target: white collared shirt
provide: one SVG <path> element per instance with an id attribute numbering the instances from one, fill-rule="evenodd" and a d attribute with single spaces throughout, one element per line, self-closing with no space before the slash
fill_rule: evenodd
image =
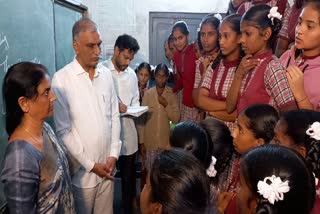
<path id="1" fill-rule="evenodd" d="M 118 158 L 121 146 L 120 135 L 120 126 L 118 101 L 111 74 L 104 66 L 97 66 L 93 80 L 89 79 L 89 73 L 85 71 L 75 58 L 72 62 L 54 74 L 52 82 L 52 86 L 57 98 L 54 105 L 54 118 L 57 134 L 64 143 L 71 154 L 81 165 L 80 169 L 76 171 L 72 179 L 74 185 L 81 188 L 90 188 L 95 186 L 103 180 L 95 174 L 90 172 L 96 162 L 105 163 L 108 157 L 112 156 Z"/>
<path id="2" fill-rule="evenodd" d="M 121 101 L 123 103 L 127 106 L 140 106 L 139 98 L 139 94 L 138 83 L 137 77 L 134 71 L 128 66 L 124 71 L 118 72 L 115 68 L 110 58 L 109 60 L 102 63 L 105 66 L 111 71 L 113 78 L 115 87 L 117 94 Z M 133 118 L 127 116 L 123 116 L 120 118 L 121 124 L 121 137 L 122 145 L 120 155 L 130 155 L 134 153 L 138 150 L 138 141 L 137 132 Z"/>

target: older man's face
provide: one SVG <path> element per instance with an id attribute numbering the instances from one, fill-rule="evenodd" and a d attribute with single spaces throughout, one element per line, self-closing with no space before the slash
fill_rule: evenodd
<path id="1" fill-rule="evenodd" d="M 78 62 L 85 68 L 95 68 L 99 61 L 99 57 L 101 53 L 101 49 L 100 46 L 102 42 L 100 38 L 100 36 L 99 32 L 93 31 L 84 31 L 86 32 L 81 32 L 78 37 L 74 40 L 73 44 L 75 52 L 76 52 Z"/>

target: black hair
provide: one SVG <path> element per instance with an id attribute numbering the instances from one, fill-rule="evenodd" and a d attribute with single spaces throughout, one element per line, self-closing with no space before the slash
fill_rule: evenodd
<path id="1" fill-rule="evenodd" d="M 164 72 L 167 77 L 169 77 L 170 73 L 168 68 L 166 64 L 162 63 L 160 64 L 158 64 L 155 69 L 154 71 L 155 75 L 161 70 L 164 71 Z"/>
<path id="2" fill-rule="evenodd" d="M 304 3 L 313 2 L 315 2 L 316 3 L 320 1 L 316 0 L 296 0 L 295 3 L 296 8 L 300 9 L 301 8 L 304 6 Z M 317 9 L 320 10 L 320 8 Z"/>
<path id="3" fill-rule="evenodd" d="M 244 155 L 240 164 L 240 173 L 243 177 L 250 190 L 257 198 L 257 202 L 256 213 L 262 214 L 290 213 L 309 214 L 314 205 L 315 197 L 315 181 L 302 156 L 296 152 L 292 150 L 282 146 L 271 144 L 265 144 L 265 145 L 254 148 Z M 283 200 L 276 201 L 272 205 L 268 200 L 258 193 L 257 185 L 259 181 L 264 181 L 265 177 L 270 177 L 274 175 L 279 178 L 284 182 L 287 181 L 290 188 L 288 192 L 284 193 Z"/>
<path id="4" fill-rule="evenodd" d="M 306 0 L 306 5 L 304 7 L 310 6 L 311 7 L 315 10 L 318 11 L 318 15 L 320 12 L 320 1 L 318 0 Z"/>
<path id="5" fill-rule="evenodd" d="M 203 47 L 201 41 L 201 34 L 200 30 L 198 31 L 197 32 L 197 37 L 196 41 L 198 45 L 200 51 L 201 53 L 203 51 Z"/>
<path id="6" fill-rule="evenodd" d="M 72 36 L 73 40 L 77 38 L 81 32 L 89 31 L 97 31 L 97 25 L 90 19 L 86 17 L 83 17 L 74 23 L 72 30 Z"/>
<path id="7" fill-rule="evenodd" d="M 274 138 L 275 132 L 274 134 L 274 129 L 278 120 L 279 120 L 279 116 L 278 113 L 275 108 L 270 105 L 266 104 L 253 104 L 255 105 L 251 105 L 242 111 L 241 114 L 245 115 L 248 119 L 249 120 L 248 124 L 246 124 L 248 129 L 250 129 L 253 133 L 256 139 L 262 138 L 263 139 L 265 143 L 270 143 L 270 141 Z"/>
<path id="8" fill-rule="evenodd" d="M 301 8 L 302 8 L 304 0 L 296 0 L 295 3 L 296 8 L 300 9 Z"/>
<path id="9" fill-rule="evenodd" d="M 200 214 L 205 213 L 208 205 L 209 204 L 210 192 L 209 182 L 204 169 L 195 157 L 182 150 L 170 149 L 172 150 L 165 150 L 156 157 L 152 165 L 150 173 L 151 193 L 151 201 L 160 203 L 162 206 L 162 213 L 168 214 L 171 213 Z"/>
<path id="10" fill-rule="evenodd" d="M 226 16 L 223 20 L 220 25 L 226 22 L 230 23 L 231 25 L 231 29 L 239 35 L 241 35 L 240 24 L 241 20 L 241 16 L 237 14 L 233 14 Z M 213 70 L 216 69 L 219 64 L 221 59 L 224 57 L 220 51 L 216 58 L 213 62 L 211 67 L 212 67 Z M 245 54 L 239 44 L 240 53 L 239 58 L 239 65 L 241 61 L 241 60 L 245 55 Z"/>
<path id="11" fill-rule="evenodd" d="M 171 32 L 167 39 L 168 43 L 168 44 L 174 42 L 174 40 L 172 32 Z"/>
<path id="12" fill-rule="evenodd" d="M 270 13 L 271 6 L 264 4 L 257 4 L 248 9 L 242 17 L 242 18 L 241 22 L 246 21 L 260 29 L 260 34 L 262 34 L 263 30 L 264 30 L 269 27 L 271 28 L 272 33 L 268 42 L 268 46 L 271 48 L 274 47 L 274 44 L 277 38 L 277 36 L 281 29 L 282 25 L 281 20 L 277 18 L 273 18 L 273 23 L 271 19 L 272 18 L 268 18 L 268 14 Z"/>
<path id="13" fill-rule="evenodd" d="M 212 144 L 211 139 L 209 135 L 204 128 L 203 128 L 198 124 L 194 122 L 190 121 L 185 121 L 177 124 L 171 132 L 170 141 L 170 145 L 173 147 L 182 148 L 187 151 L 191 153 L 202 163 L 205 168 L 208 168 L 211 162 L 212 150 Z"/>
<path id="14" fill-rule="evenodd" d="M 217 171 L 217 175 L 215 177 L 214 182 L 216 183 L 218 182 L 219 174 L 223 173 L 231 164 L 232 159 L 237 153 L 234 148 L 233 143 L 233 138 L 229 129 L 222 121 L 217 120 L 213 118 L 208 118 L 204 120 L 199 122 L 199 125 L 205 129 L 209 135 L 211 139 L 211 141 L 213 145 L 212 155 L 217 159 L 215 166 L 215 170 Z"/>
<path id="15" fill-rule="evenodd" d="M 189 35 L 189 30 L 187 25 L 185 21 L 177 21 L 173 26 L 172 31 L 172 35 L 175 30 L 179 30 L 182 34 L 187 35 L 185 36 Z"/>
<path id="16" fill-rule="evenodd" d="M 216 15 L 212 13 L 207 15 L 202 19 L 202 20 L 200 24 L 200 32 L 202 27 L 205 24 L 211 24 L 212 27 L 216 29 L 215 30 L 218 32 L 218 31 L 220 24 L 220 20 L 214 16 Z"/>
<path id="17" fill-rule="evenodd" d="M 228 6 L 227 14 L 226 15 L 234 14 L 237 12 L 238 6 L 236 9 L 233 5 L 232 0 L 230 0 Z"/>
<path id="18" fill-rule="evenodd" d="M 310 110 L 301 109 L 297 110 L 294 110 L 283 113 L 280 118 L 280 121 L 286 121 L 286 134 L 291 140 L 294 144 L 306 147 L 306 160 L 308 164 L 311 169 L 315 174 L 317 178 L 320 178 L 320 141 L 313 138 L 306 134 L 307 129 L 315 122 L 320 122 L 320 112 Z"/>
<path id="19" fill-rule="evenodd" d="M 5 116 L 6 126 L 6 130 L 9 136 L 9 138 L 17 126 L 21 123 L 22 118 L 24 114 L 18 102 L 18 99 L 23 96 L 30 99 L 38 95 L 37 89 L 42 80 L 44 79 L 46 74 L 48 73 L 46 68 L 43 65 L 30 62 L 21 62 L 11 66 L 8 70 L 4 78 L 3 83 L 3 87 L 2 89 L 4 100 L 6 112 Z"/>
<path id="20" fill-rule="evenodd" d="M 130 51 L 134 51 L 132 52 L 137 53 L 140 48 L 138 43 L 136 39 L 133 37 L 129 35 L 125 34 L 121 35 L 116 39 L 115 46 L 113 47 L 118 47 L 120 51 L 122 51 L 126 49 L 128 49 Z"/>
<path id="21" fill-rule="evenodd" d="M 151 77 L 152 73 L 152 72 L 150 64 L 146 62 L 142 62 L 142 64 L 141 62 L 135 70 L 135 72 L 137 75 L 139 71 L 144 68 L 147 69 Z"/>

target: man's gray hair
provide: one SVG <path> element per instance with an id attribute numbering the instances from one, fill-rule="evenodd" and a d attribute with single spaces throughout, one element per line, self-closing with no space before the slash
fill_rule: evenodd
<path id="1" fill-rule="evenodd" d="M 84 17 L 74 23 L 72 30 L 72 36 L 73 40 L 77 39 L 77 38 L 81 32 L 89 31 L 94 32 L 99 31 L 97 30 L 97 26 L 91 19 Z"/>

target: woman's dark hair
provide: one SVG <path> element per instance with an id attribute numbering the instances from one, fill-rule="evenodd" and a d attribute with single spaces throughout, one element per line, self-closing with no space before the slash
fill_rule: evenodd
<path id="1" fill-rule="evenodd" d="M 237 14 L 232 14 L 230 15 L 225 17 L 221 23 L 220 26 L 224 23 L 226 22 L 230 24 L 231 24 L 231 29 L 239 35 L 241 35 L 240 24 L 241 20 L 241 16 Z M 219 65 L 220 61 L 223 57 L 222 52 L 221 54 L 221 50 L 218 55 L 214 61 L 213 60 L 212 66 L 213 71 Z M 239 63 L 241 62 L 242 56 L 243 58 L 245 54 L 244 53 L 239 44 L 240 54 L 239 59 Z"/>
<path id="2" fill-rule="evenodd" d="M 247 117 L 249 121 L 247 125 L 247 128 L 251 130 L 257 139 L 261 138 L 263 139 L 265 143 L 270 143 L 270 141 L 274 138 L 275 132 L 274 134 L 274 129 L 279 118 L 278 112 L 275 109 L 275 108 L 267 104 L 255 104 L 250 106 L 245 109 L 240 113 Z"/>
<path id="3" fill-rule="evenodd" d="M 8 70 L 4 78 L 2 91 L 3 93 L 4 100 L 6 112 L 5 116 L 6 126 L 6 130 L 9 136 L 12 134 L 15 129 L 20 123 L 24 113 L 20 107 L 18 100 L 22 96 L 26 97 L 30 99 L 38 95 L 37 89 L 39 85 L 44 78 L 47 73 L 47 69 L 43 65 L 30 62 L 21 62 L 11 66 Z"/>
<path id="4" fill-rule="evenodd" d="M 296 0 L 295 3 L 296 8 L 300 9 L 301 8 L 304 6 L 304 3 L 313 2 L 317 3 L 318 2 L 320 1 L 316 0 Z M 320 5 L 318 3 L 318 10 L 320 10 L 320 6 L 319 8 Z"/>
<path id="5" fill-rule="evenodd" d="M 248 9 L 244 15 L 243 14 L 241 22 L 245 21 L 252 25 L 257 26 L 260 31 L 261 36 L 264 30 L 269 27 L 271 28 L 272 32 L 272 33 L 268 42 L 268 44 L 270 48 L 274 47 L 274 44 L 277 38 L 277 36 L 281 29 L 282 25 L 281 20 L 277 18 L 273 18 L 273 22 L 270 20 L 272 19 L 267 17 L 270 12 L 271 7 L 269 5 L 263 4 L 257 4 Z"/>
<path id="6" fill-rule="evenodd" d="M 155 72 L 155 76 L 160 70 L 164 71 L 165 74 L 168 78 L 170 74 L 170 73 L 168 68 L 166 64 L 162 63 L 160 64 L 158 64 L 155 69 L 154 74 Z"/>
<path id="7" fill-rule="evenodd" d="M 315 195 L 315 181 L 302 156 L 292 150 L 282 146 L 270 144 L 265 144 L 265 145 L 254 148 L 245 154 L 240 163 L 240 173 L 243 177 L 250 190 L 257 198 L 257 202 L 256 213 L 261 214 L 292 213 L 309 214 L 314 205 Z M 290 190 L 284 194 L 283 200 L 279 200 L 272 204 L 266 199 L 258 193 L 257 185 L 259 181 L 263 181 L 266 177 L 270 177 L 273 175 L 280 177 L 283 182 L 287 181 L 290 188 Z"/>
<path id="8" fill-rule="evenodd" d="M 304 7 L 310 6 L 311 7 L 315 10 L 319 12 L 317 13 L 320 13 L 320 1 L 318 0 L 305 0 L 306 4 Z"/>
<path id="9" fill-rule="evenodd" d="M 218 32 L 219 27 L 220 23 L 220 20 L 214 16 L 216 15 L 212 13 L 207 15 L 202 19 L 202 20 L 200 24 L 200 32 L 202 27 L 205 24 L 211 24 L 212 27 Z"/>
<path id="10" fill-rule="evenodd" d="M 189 30 L 187 25 L 185 21 L 177 21 L 174 25 L 172 29 L 172 35 L 175 30 L 179 30 L 182 34 L 187 35 L 185 36 L 189 35 Z"/>
<path id="11" fill-rule="evenodd" d="M 190 154 L 182 150 L 170 149 L 172 150 L 165 150 L 156 157 L 152 165 L 150 173 L 151 193 L 151 201 L 160 203 L 162 206 L 162 213 L 171 213 L 200 214 L 205 213 L 209 202 L 210 194 L 210 190 L 208 178 L 204 169 L 196 158 Z"/>
<path id="12" fill-rule="evenodd" d="M 147 69 L 147 70 L 149 73 L 151 77 L 152 73 L 152 72 L 150 64 L 146 62 L 142 62 L 142 64 L 141 62 L 135 70 L 135 72 L 137 75 L 139 71 L 144 68 Z"/>
<path id="13" fill-rule="evenodd" d="M 304 0 L 296 0 L 295 3 L 296 8 L 300 9 L 301 8 L 302 8 Z"/>
<path id="14" fill-rule="evenodd" d="M 115 47 L 118 47 L 120 51 L 127 49 L 134 52 L 135 53 L 137 53 L 140 48 L 138 43 L 136 39 L 130 35 L 124 34 L 117 37 L 115 44 Z"/>
<path id="15" fill-rule="evenodd" d="M 201 53 L 203 51 L 203 47 L 201 41 L 201 34 L 200 30 L 198 31 L 197 32 L 197 37 L 196 41 L 198 45 L 200 51 Z"/>
<path id="16" fill-rule="evenodd" d="M 211 139 L 209 135 L 204 128 L 203 128 L 198 124 L 194 122 L 189 121 L 185 121 L 177 124 L 171 133 L 170 140 L 170 145 L 173 147 L 181 148 L 193 154 L 202 164 L 207 170 L 211 162 L 212 150 L 212 144 Z"/>
<path id="17" fill-rule="evenodd" d="M 212 155 L 217 159 L 217 161 L 215 165 L 215 169 L 218 173 L 216 177 L 214 178 L 218 178 L 220 174 L 226 170 L 231 163 L 229 162 L 233 159 L 232 158 L 236 153 L 236 152 L 233 145 L 233 138 L 229 129 L 222 121 L 217 120 L 213 118 L 209 118 L 199 122 L 199 125 L 205 129 L 211 138 L 213 145 Z"/>
<path id="18" fill-rule="evenodd" d="M 300 109 L 298 110 L 294 110 L 286 112 L 281 115 L 280 120 L 286 122 L 286 134 L 291 140 L 294 144 L 306 147 L 306 160 L 308 164 L 311 169 L 315 174 L 317 178 L 320 178 L 320 141 L 312 138 L 306 134 L 307 129 L 315 122 L 320 122 L 320 112 L 309 110 Z"/>

